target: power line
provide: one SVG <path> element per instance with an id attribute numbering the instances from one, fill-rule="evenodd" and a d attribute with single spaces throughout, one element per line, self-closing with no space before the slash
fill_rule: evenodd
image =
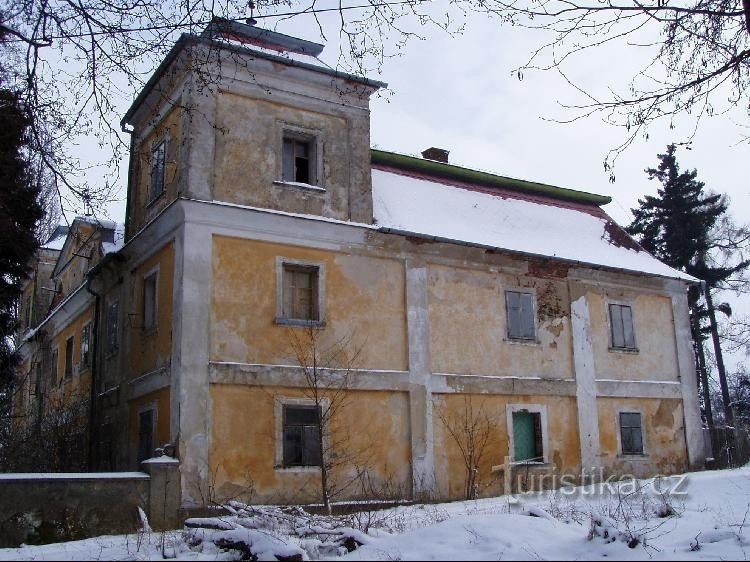
<path id="1" fill-rule="evenodd" d="M 6 24 L 0 27 L 10 32 L 17 37 L 0 40 L 0 43 L 23 42 L 48 43 L 55 40 L 110 35 L 138 33 L 146 31 L 173 30 L 200 25 L 208 25 L 213 21 L 213 17 L 209 20 L 201 20 L 179 23 L 128 29 L 117 29 L 106 31 L 95 31 L 84 33 L 62 35 L 28 39 L 20 38 L 20 33 L 13 30 Z M 290 17 L 299 15 L 316 14 L 331 12 L 339 12 L 358 9 L 375 9 L 380 7 L 404 5 L 415 5 L 429 2 L 429 0 L 400 0 L 396 1 L 374 2 L 366 4 L 330 8 L 310 9 L 262 15 L 253 15 L 252 19 L 260 19 Z M 243 22 L 250 18 L 223 18 L 228 21 Z"/>

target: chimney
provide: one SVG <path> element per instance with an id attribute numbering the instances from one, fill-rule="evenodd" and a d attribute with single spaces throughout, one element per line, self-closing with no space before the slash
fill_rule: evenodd
<path id="1" fill-rule="evenodd" d="M 435 147 L 432 147 L 425 150 L 421 153 L 423 158 L 440 162 L 444 163 L 448 163 L 448 159 L 449 151 L 447 150 Z"/>

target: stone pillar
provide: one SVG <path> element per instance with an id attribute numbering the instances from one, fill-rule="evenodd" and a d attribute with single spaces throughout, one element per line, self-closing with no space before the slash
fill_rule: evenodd
<path id="1" fill-rule="evenodd" d="M 577 406 L 582 473 L 592 474 L 599 467 L 600 446 L 598 424 L 597 391 L 593 347 L 591 336 L 591 323 L 589 310 L 585 292 L 581 291 L 580 296 L 571 302 L 571 319 L 576 387 Z"/>
<path id="2" fill-rule="evenodd" d="M 406 292 L 409 357 L 409 388 L 413 493 L 415 498 L 425 497 L 435 492 L 434 459 L 432 417 L 432 395 L 430 386 L 429 326 L 427 288 L 427 268 L 425 264 L 406 260 Z"/>
<path id="3" fill-rule="evenodd" d="M 706 456 L 697 389 L 695 358 L 693 351 L 687 296 L 687 289 L 684 283 L 680 282 L 679 289 L 671 293 L 677 355 L 677 361 L 683 404 L 685 434 L 689 465 L 691 469 L 702 469 L 705 465 Z"/>
<path id="4" fill-rule="evenodd" d="M 141 463 L 143 470 L 149 474 L 149 494 L 148 515 L 150 526 L 157 531 L 181 528 L 181 522 L 179 516 L 179 511 L 181 503 L 180 462 L 176 459 L 165 455 L 146 460 Z"/>

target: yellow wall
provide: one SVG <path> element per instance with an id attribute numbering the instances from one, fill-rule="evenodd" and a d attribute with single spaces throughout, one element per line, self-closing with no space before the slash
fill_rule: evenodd
<path id="1" fill-rule="evenodd" d="M 406 370 L 408 366 L 403 266 L 399 261 L 364 257 L 310 249 L 215 236 L 213 244 L 213 266 L 211 294 L 210 360 L 217 361 L 275 364 L 295 364 L 297 359 L 290 347 L 290 331 L 299 329 L 276 325 L 276 257 L 280 257 L 324 263 L 325 267 L 325 328 L 319 331 L 321 344 L 330 345 L 353 334 L 353 347 L 362 349 L 361 359 L 353 366 L 358 368 L 392 370 Z"/>
<path id="2" fill-rule="evenodd" d="M 210 386 L 212 409 L 209 466 L 219 500 L 243 495 L 251 484 L 256 492 L 251 500 L 278 503 L 319 501 L 320 472 L 316 469 L 299 470 L 274 468 L 277 433 L 276 411 L 283 398 L 305 397 L 303 390 L 277 387 L 256 387 L 222 384 Z M 348 451 L 352 456 L 335 476 L 340 483 L 352 475 L 355 464 L 368 468 L 376 487 L 389 483 L 388 495 L 410 494 L 411 484 L 408 396 L 403 392 L 349 391 L 343 405 L 333 418 L 329 435 L 330 450 L 342 457 Z M 358 497 L 358 488 L 354 486 L 342 497 Z"/>
<path id="3" fill-rule="evenodd" d="M 81 331 L 85 323 L 91 323 L 90 348 L 93 361 L 93 343 L 94 339 L 93 328 L 93 307 L 89 307 L 86 311 L 77 317 L 55 336 L 50 343 L 50 351 L 56 347 L 58 351 L 57 360 L 57 380 L 53 388 L 49 389 L 56 398 L 62 398 L 66 400 L 76 400 L 87 399 L 91 380 L 91 359 L 88 366 L 80 370 L 81 352 Z M 72 377 L 65 379 L 65 359 L 66 340 L 73 336 L 73 366 Z M 50 381 L 48 369 L 46 373 L 48 385 Z"/>
<path id="4" fill-rule="evenodd" d="M 674 381 L 678 381 L 678 367 L 671 299 L 668 297 L 649 294 L 638 294 L 631 291 L 617 291 L 609 289 L 600 293 L 588 293 L 589 306 L 592 328 L 592 340 L 596 373 L 598 379 Z M 637 353 L 610 351 L 610 340 L 607 298 L 629 303 L 632 307 Z"/>
<path id="5" fill-rule="evenodd" d="M 451 437 L 446 425 L 465 419 L 471 421 L 479 418 L 480 412 L 490 417 L 492 429 L 486 451 L 481 461 L 479 474 L 480 496 L 490 496 L 504 493 L 504 472 L 492 472 L 492 467 L 505 464 L 507 456 L 511 455 L 509 441 L 509 431 L 507 419 L 507 406 L 513 404 L 530 404 L 546 406 L 548 446 L 546 453 L 549 466 L 530 468 L 533 474 L 579 474 L 580 453 L 576 403 L 573 397 L 488 395 L 469 395 L 474 416 L 466 417 L 465 395 L 457 394 L 435 395 L 433 421 L 435 440 L 435 471 L 439 491 L 442 496 L 457 499 L 463 498 L 466 469 L 456 440 Z"/>
<path id="6" fill-rule="evenodd" d="M 182 109 L 176 105 L 134 149 L 132 159 L 133 164 L 132 176 L 133 180 L 129 196 L 128 235 L 132 236 L 151 219 L 177 197 L 179 188 L 178 173 L 179 156 L 182 142 L 181 131 Z M 149 202 L 149 193 L 151 162 L 151 150 L 163 139 L 167 139 L 167 149 L 165 161 L 164 193 L 153 202 Z"/>
<path id="7" fill-rule="evenodd" d="M 540 279 L 468 269 L 460 269 L 431 265 L 429 269 L 429 318 L 432 371 L 440 373 L 475 374 L 502 376 L 572 378 L 573 369 L 568 290 L 564 281 Z M 536 288 L 538 343 L 523 343 L 508 341 L 506 323 L 505 290 L 521 287 Z"/>
<path id="8" fill-rule="evenodd" d="M 680 400 L 670 399 L 645 399 L 597 398 L 602 463 L 608 473 L 625 474 L 632 474 L 638 477 L 660 474 L 669 475 L 687 470 L 682 404 Z M 636 411 L 641 413 L 643 430 L 645 458 L 638 458 L 620 454 L 618 440 L 620 411 Z"/>
<path id="9" fill-rule="evenodd" d="M 134 277 L 134 309 L 129 311 L 129 315 L 122 316 L 130 330 L 130 340 L 131 348 L 127 351 L 131 377 L 135 378 L 144 374 L 169 365 L 171 353 L 174 263 L 174 249 L 171 242 L 150 257 L 137 268 Z M 154 329 L 147 331 L 143 330 L 143 278 L 158 265 L 157 290 L 157 321 Z"/>

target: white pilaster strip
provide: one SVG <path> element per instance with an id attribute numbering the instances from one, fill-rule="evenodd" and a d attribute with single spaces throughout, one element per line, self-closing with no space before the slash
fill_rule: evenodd
<path id="1" fill-rule="evenodd" d="M 571 303 L 571 317 L 577 400 L 577 407 L 581 456 L 581 468 L 587 472 L 598 468 L 600 448 L 597 403 L 597 386 L 595 374 L 590 315 L 585 293 Z"/>
<path id="2" fill-rule="evenodd" d="M 207 492 L 209 468 L 209 444 L 210 434 L 209 351 L 210 286 L 212 262 L 212 238 L 210 230 L 204 226 L 192 223 L 187 215 L 182 240 L 182 276 L 179 299 L 179 308 L 175 309 L 180 337 L 176 339 L 179 346 L 179 356 L 175 358 L 174 377 L 179 380 L 175 383 L 178 392 L 179 408 L 176 414 L 179 418 L 179 450 L 181 462 L 182 492 L 182 503 L 185 508 L 200 505 Z"/>
<path id="3" fill-rule="evenodd" d="M 698 397 L 695 362 L 692 345 L 692 336 L 690 326 L 687 292 L 683 286 L 683 291 L 671 295 L 676 344 L 678 369 L 682 394 L 686 442 L 689 462 L 690 467 L 695 469 L 702 468 L 705 463 L 705 453 Z"/>
<path id="4" fill-rule="evenodd" d="M 434 462 L 432 416 L 432 395 L 430 386 L 429 325 L 427 287 L 427 267 L 421 263 L 406 259 L 406 291 L 409 356 L 409 381 L 413 491 L 415 498 L 434 492 Z"/>

